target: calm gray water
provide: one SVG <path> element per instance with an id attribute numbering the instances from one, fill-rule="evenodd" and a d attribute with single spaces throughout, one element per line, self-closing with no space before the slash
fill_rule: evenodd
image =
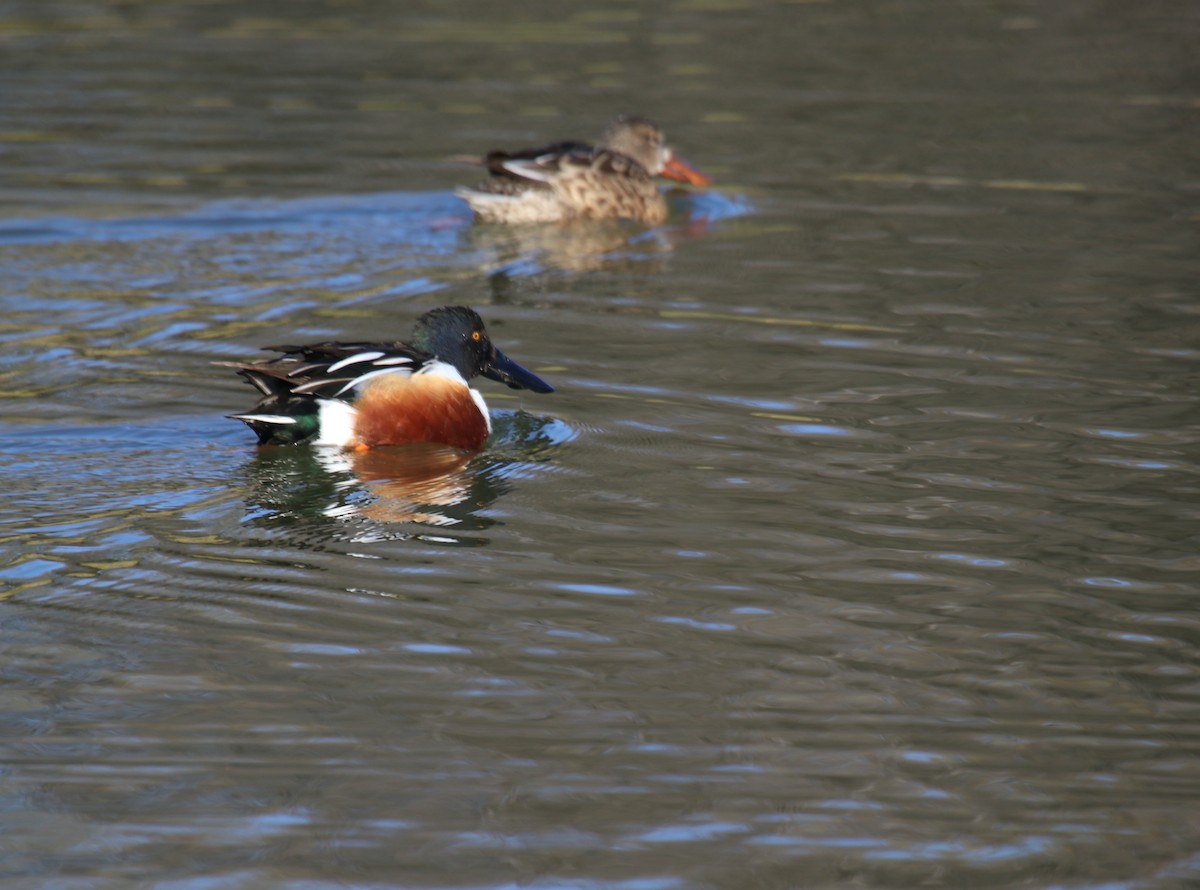
<path id="1" fill-rule="evenodd" d="M 0 882 L 5 888 L 705 890 L 709 888 L 1004 888 L 1146 890 L 1200 885 L 1200 493 L 1197 5 L 1191 0 L 728 2 L 625 3 L 57 2 L 0 3 L 0 452 L 5 494 L 0 554 Z M 246 359 L 264 342 L 405 337 L 418 313 L 449 302 L 476 306 L 502 348 L 559 387 L 544 397 L 483 382 L 497 434 L 479 457 L 418 448 L 337 461 L 305 448 L 255 452 L 248 430 L 221 415 L 250 406 L 253 391 L 212 361 Z M 453 156 L 559 138 L 590 138 L 620 110 L 655 115 L 684 155 L 718 180 L 713 192 L 674 195 L 672 221 L 657 231 L 619 224 L 507 231 L 472 226 L 452 187 L 477 178 Z"/>

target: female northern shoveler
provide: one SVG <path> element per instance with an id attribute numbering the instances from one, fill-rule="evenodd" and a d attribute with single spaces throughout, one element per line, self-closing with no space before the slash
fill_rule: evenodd
<path id="1" fill-rule="evenodd" d="M 359 449 L 419 442 L 439 443 L 462 449 L 479 450 L 492 430 L 489 414 L 482 396 L 467 381 L 480 374 L 513 387 L 546 394 L 554 388 L 504 355 L 491 341 L 478 314 L 465 306 L 435 308 L 416 319 L 411 343 L 327 342 L 309 345 L 264 347 L 284 354 L 258 363 L 220 363 L 234 368 L 264 395 L 249 413 L 230 416 L 246 423 L 258 436 L 258 445 L 309 443 Z"/>
<path id="2" fill-rule="evenodd" d="M 666 144 L 662 132 L 655 123 L 641 116 L 620 116 L 609 125 L 597 147 L 577 142 L 566 142 L 510 153 L 494 150 L 483 161 L 493 177 L 473 189 L 461 188 L 455 192 L 470 205 L 477 219 L 486 222 L 516 223 L 557 222 L 578 219 L 624 218 L 651 225 L 661 224 L 667 217 L 667 204 L 652 178 L 658 175 L 699 186 L 711 185 L 711 180 L 678 158 Z"/>

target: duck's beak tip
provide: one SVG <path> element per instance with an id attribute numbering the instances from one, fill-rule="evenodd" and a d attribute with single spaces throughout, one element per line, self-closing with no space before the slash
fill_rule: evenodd
<path id="1" fill-rule="evenodd" d="M 554 392 L 554 387 L 547 383 L 535 374 L 515 362 L 496 349 L 495 358 L 481 372 L 486 376 L 504 384 L 514 389 L 526 389 L 536 393 L 544 394 Z"/>
<path id="2" fill-rule="evenodd" d="M 707 187 L 713 184 L 712 179 L 673 154 L 668 159 L 662 170 L 661 175 L 667 178 L 700 187 Z"/>

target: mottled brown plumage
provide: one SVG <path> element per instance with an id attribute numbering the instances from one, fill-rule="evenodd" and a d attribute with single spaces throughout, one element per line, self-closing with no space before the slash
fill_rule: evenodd
<path id="1" fill-rule="evenodd" d="M 473 189 L 461 188 L 456 193 L 470 205 L 477 219 L 485 222 L 516 223 L 562 222 L 578 219 L 624 218 L 656 226 L 667 218 L 667 205 L 653 178 L 659 175 L 700 186 L 710 185 L 710 180 L 673 155 L 658 126 L 643 117 L 621 116 L 610 124 L 597 147 L 578 142 L 561 142 L 539 148 L 513 152 L 493 151 L 483 160 L 492 177 Z"/>

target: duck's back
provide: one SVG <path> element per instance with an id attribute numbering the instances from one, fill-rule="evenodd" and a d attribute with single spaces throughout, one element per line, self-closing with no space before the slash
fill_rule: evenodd
<path id="1" fill-rule="evenodd" d="M 666 203 L 650 175 L 642 165 L 621 153 L 576 142 L 562 142 L 541 148 L 512 152 L 491 152 L 484 161 L 492 177 L 474 189 L 459 189 L 458 194 L 466 200 L 481 221 L 506 223 L 555 222 L 577 219 L 625 218 L 653 225 L 665 220 L 667 213 Z"/>

